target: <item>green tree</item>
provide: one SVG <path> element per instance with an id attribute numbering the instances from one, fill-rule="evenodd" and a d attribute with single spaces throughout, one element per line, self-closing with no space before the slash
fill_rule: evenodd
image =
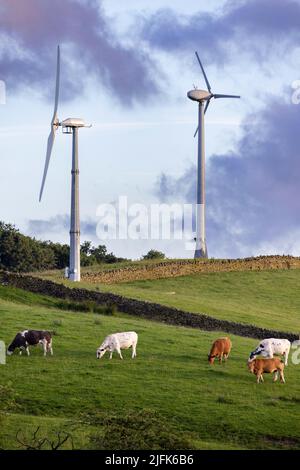
<path id="1" fill-rule="evenodd" d="M 50 249 L 51 249 L 54 254 L 55 262 L 55 268 L 58 269 L 63 269 L 68 266 L 69 266 L 69 260 L 70 250 L 69 245 L 65 244 L 55 243 L 48 241 L 49 242 L 45 242 Z"/>
<path id="2" fill-rule="evenodd" d="M 25 272 L 46 269 L 53 269 L 56 265 L 54 253 L 47 244 L 38 241 L 22 234 L 12 225 L 0 222 L 0 268 L 12 271 L 18 271 Z"/>
<path id="3" fill-rule="evenodd" d="M 147 254 L 143 256 L 143 259 L 146 260 L 161 259 L 165 259 L 165 254 L 159 251 L 152 249 L 147 253 Z"/>
<path id="4" fill-rule="evenodd" d="M 107 249 L 105 245 L 100 245 L 97 247 L 92 247 L 91 252 L 91 254 L 95 259 L 98 263 L 105 262 L 105 258 L 107 255 Z"/>
<path id="5" fill-rule="evenodd" d="M 83 253 L 83 254 L 88 256 L 91 255 L 92 246 L 92 242 L 90 241 L 84 241 L 81 245 L 81 253 Z"/>

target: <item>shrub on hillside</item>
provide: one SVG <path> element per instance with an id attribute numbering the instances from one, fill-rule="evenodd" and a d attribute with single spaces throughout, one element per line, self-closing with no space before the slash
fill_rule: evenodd
<path id="1" fill-rule="evenodd" d="M 140 411 L 133 411 L 126 414 L 103 416 L 96 417 L 91 424 L 97 425 L 101 425 L 101 431 L 95 435 L 91 436 L 91 445 L 93 449 L 98 450 L 175 450 L 181 450 L 194 449 L 192 441 L 190 437 L 177 430 L 156 412 L 149 410 L 144 410 Z"/>
<path id="2" fill-rule="evenodd" d="M 55 303 L 55 308 L 68 311 L 81 312 L 86 312 L 105 315 L 114 315 L 117 310 L 114 304 L 104 304 L 99 305 L 97 302 L 88 300 L 78 302 L 70 300 L 64 300 L 62 299 Z"/>
<path id="3" fill-rule="evenodd" d="M 0 412 L 13 412 L 20 407 L 17 401 L 18 397 L 11 385 L 11 383 L 6 384 L 8 385 L 0 385 Z"/>
<path id="4" fill-rule="evenodd" d="M 151 249 L 147 254 L 143 256 L 143 259 L 146 260 L 161 259 L 165 259 L 165 254 L 159 251 Z"/>

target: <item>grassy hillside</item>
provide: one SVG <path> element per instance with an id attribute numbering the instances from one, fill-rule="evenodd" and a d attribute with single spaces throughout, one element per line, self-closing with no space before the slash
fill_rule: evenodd
<path id="1" fill-rule="evenodd" d="M 82 266 L 81 277 L 83 281 L 92 284 L 111 284 L 144 280 L 172 278 L 199 274 L 228 272 L 261 271 L 281 270 L 300 269 L 300 257 L 282 256 L 275 255 L 273 256 L 263 256 L 240 259 L 184 259 L 178 260 L 174 259 L 158 260 L 127 261 L 122 263 L 108 264 L 102 264 L 89 267 Z M 44 271 L 37 273 L 31 273 L 35 276 L 41 276 L 45 279 L 52 280 L 60 282 L 64 281 L 64 271 Z"/>
<path id="2" fill-rule="evenodd" d="M 117 446 L 113 439 L 125 446 L 133 442 L 136 446 L 143 445 L 143 435 L 148 432 L 146 442 L 164 446 L 220 449 L 237 448 L 300 448 L 300 418 L 299 395 L 300 377 L 296 366 L 290 364 L 286 371 L 286 385 L 272 383 L 269 376 L 263 385 L 257 385 L 253 376 L 247 372 L 245 363 L 249 352 L 257 344 L 255 340 L 232 337 L 233 347 L 232 357 L 226 365 L 208 366 L 207 353 L 212 340 L 221 334 L 169 326 L 128 317 L 120 314 L 111 317 L 86 313 L 65 312 L 55 307 L 55 300 L 4 287 L 0 287 L 0 338 L 8 343 L 18 330 L 26 328 L 43 328 L 57 331 L 54 340 L 54 357 L 44 358 L 40 349 L 34 349 L 30 357 L 16 355 L 8 357 L 6 366 L 0 366 L 0 411 L 0 448 L 17 448 L 15 434 L 20 427 L 28 438 L 39 424 L 41 434 L 52 436 L 59 429 L 71 430 L 76 448 Z M 132 362 L 129 351 L 124 353 L 124 362 L 115 357 L 111 362 L 106 356 L 100 361 L 96 361 L 95 352 L 106 333 L 123 330 L 136 330 L 139 334 L 138 357 Z M 130 437 L 127 443 L 121 439 L 117 431 L 125 425 Z"/>
<path id="3" fill-rule="evenodd" d="M 158 303 L 197 313 L 201 312 L 222 319 L 254 324 L 262 327 L 300 333 L 300 270 L 289 270 L 242 272 L 212 273 L 155 280 L 147 280 L 108 285 L 101 284 L 97 286 L 84 282 L 80 283 L 82 287 L 93 289 L 98 288 L 102 291 L 112 292 L 129 297 Z M 74 284 L 67 284 L 74 287 Z"/>

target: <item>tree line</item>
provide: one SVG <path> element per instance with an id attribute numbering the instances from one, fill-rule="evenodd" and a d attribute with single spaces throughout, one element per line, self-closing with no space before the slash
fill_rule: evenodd
<path id="1" fill-rule="evenodd" d="M 26 272 L 57 269 L 62 269 L 69 265 L 69 245 L 47 241 L 41 241 L 23 234 L 14 226 L 0 221 L 0 269 L 16 272 Z M 105 245 L 101 245 L 94 247 L 90 241 L 85 241 L 81 246 L 81 266 L 89 266 L 102 263 L 115 263 L 125 260 L 117 257 L 112 253 L 108 253 Z"/>
<path id="2" fill-rule="evenodd" d="M 4 223 L 0 221 L 0 269 L 15 272 L 28 272 L 57 269 L 63 269 L 69 265 L 69 245 L 47 241 L 41 241 L 29 236 L 25 236 L 13 225 Z M 93 246 L 92 242 L 88 241 L 84 241 L 81 246 L 81 266 L 90 266 L 105 263 L 117 263 L 123 261 L 131 261 L 124 258 L 119 258 L 112 253 L 108 253 L 105 245 Z M 153 249 L 141 258 L 146 260 L 165 259 L 165 254 L 159 251 Z"/>

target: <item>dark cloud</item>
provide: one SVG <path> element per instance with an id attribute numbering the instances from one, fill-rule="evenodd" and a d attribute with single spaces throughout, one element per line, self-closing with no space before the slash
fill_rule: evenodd
<path id="1" fill-rule="evenodd" d="M 13 47 L 11 42 L 0 53 L 0 64 L 1 78 L 7 82 L 8 90 L 27 85 L 34 86 L 39 85 L 48 96 L 48 88 L 53 89 L 56 47 L 59 42 L 62 46 L 63 60 L 63 78 L 65 82 L 62 90 L 64 99 L 73 97 L 75 92 L 79 92 L 84 86 L 87 78 L 95 77 L 103 84 L 125 105 L 130 105 L 137 100 L 145 100 L 158 92 L 157 84 L 154 78 L 154 65 L 146 55 L 138 48 L 125 47 L 119 42 L 110 26 L 110 22 L 96 0 L 0 0 L 0 31 L 3 36 L 15 41 L 18 47 Z M 74 67 L 74 62 L 79 65 Z"/>
<path id="2" fill-rule="evenodd" d="M 68 235 L 70 227 L 70 219 L 69 215 L 65 214 L 66 215 L 57 215 L 48 219 L 33 219 L 28 221 L 27 232 L 29 235 L 44 239 L 50 239 L 53 234 L 59 234 L 63 239 Z M 82 238 L 89 238 L 96 239 L 96 228 L 97 224 L 91 220 L 81 220 L 81 232 Z"/>
<path id="3" fill-rule="evenodd" d="M 281 50 L 285 51 L 287 44 L 296 44 L 300 38 L 300 4 L 298 0 L 240 0 L 238 1 L 227 1 L 221 10 L 213 13 L 205 13 L 201 12 L 191 15 L 180 15 L 169 9 L 162 9 L 141 21 L 140 34 L 151 46 L 172 52 L 177 51 L 193 50 L 197 49 L 206 62 L 212 61 L 221 63 L 232 54 L 232 47 L 237 48 L 241 51 L 254 53 L 256 59 L 266 58 L 273 52 Z M 270 46 L 276 44 L 275 48 Z"/>
<path id="4" fill-rule="evenodd" d="M 283 240 L 282 245 L 277 247 L 280 254 L 288 248 L 283 239 L 290 239 L 290 234 L 300 229 L 300 148 L 299 144 L 300 112 L 299 106 L 288 104 L 275 100 L 269 102 L 264 109 L 255 115 L 249 115 L 243 127 L 243 136 L 240 140 L 234 153 L 213 156 L 209 159 L 207 167 L 207 236 L 211 256 L 238 256 L 247 252 L 251 256 L 253 248 L 265 243 L 271 244 L 279 239 Z M 157 183 L 155 191 L 159 198 L 163 201 L 177 199 L 179 194 L 184 201 L 196 202 L 196 170 L 193 165 L 177 180 L 161 175 Z"/>

